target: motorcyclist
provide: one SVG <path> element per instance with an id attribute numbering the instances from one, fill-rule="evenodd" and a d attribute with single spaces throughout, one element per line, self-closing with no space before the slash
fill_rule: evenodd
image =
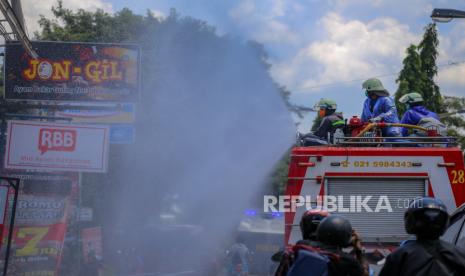
<path id="1" fill-rule="evenodd" d="M 446 207 L 442 201 L 438 199 L 427 197 L 414 200 L 404 214 L 404 224 L 407 233 L 412 234 L 416 236 L 416 240 L 406 242 L 386 258 L 386 262 L 379 275 L 382 276 L 394 276 L 415 275 L 419 276 L 428 275 L 440 276 L 445 275 L 465 275 L 465 253 L 456 248 L 454 245 L 439 239 L 446 229 L 448 224 L 449 217 Z"/>
<path id="2" fill-rule="evenodd" d="M 318 226 L 322 220 L 331 214 L 329 212 L 320 208 L 321 209 L 311 209 L 304 212 L 301 218 L 300 223 L 300 228 L 302 235 L 302 239 L 295 244 L 300 244 L 312 246 L 319 246 L 316 242 L 316 236 Z M 289 270 L 290 266 L 291 266 L 294 259 L 293 253 L 291 247 L 285 252 L 277 252 L 282 256 L 274 256 L 275 259 L 280 258 L 280 263 L 275 273 L 275 276 L 285 276 Z"/>
<path id="3" fill-rule="evenodd" d="M 354 240 L 354 235 L 358 237 L 353 230 L 349 220 L 337 215 L 332 215 L 322 220 L 317 230 L 317 239 L 319 243 L 319 248 L 322 250 L 333 253 L 339 256 L 339 261 L 331 261 L 329 264 L 329 273 L 331 276 L 340 275 L 349 276 L 367 275 L 368 270 L 364 268 L 362 260 L 358 260 L 352 255 L 344 252 L 343 248 L 353 245 L 359 241 Z"/>
<path id="4" fill-rule="evenodd" d="M 383 86 L 380 80 L 375 78 L 371 78 L 362 83 L 362 87 L 365 91 L 367 98 L 364 103 L 364 105 L 361 118 L 362 122 L 372 122 L 377 123 L 382 121 L 386 123 L 399 123 L 397 111 L 393 99 L 389 97 L 389 93 Z M 401 129 L 398 127 L 391 126 L 382 128 L 382 135 L 385 137 L 396 137 L 401 136 Z"/>
<path id="5" fill-rule="evenodd" d="M 426 119 L 430 119 L 430 121 L 437 122 L 437 126 L 442 125 L 438 116 L 436 113 L 429 110 L 424 106 L 424 100 L 421 94 L 416 92 L 412 92 L 402 96 L 399 100 L 399 102 L 407 106 L 407 110 L 404 114 L 401 120 L 402 124 L 416 125 L 420 125 L 423 120 L 423 123 Z M 408 128 L 402 128 L 402 135 L 407 137 L 408 133 Z"/>
<path id="6" fill-rule="evenodd" d="M 316 130 L 307 134 L 303 136 L 305 146 L 317 145 L 322 144 L 327 144 L 328 138 L 331 139 L 336 130 L 344 127 L 345 123 L 342 113 L 336 113 L 337 106 L 336 102 L 332 100 L 328 99 L 321 99 L 314 107 L 319 110 L 319 117 L 322 118 L 320 124 Z"/>

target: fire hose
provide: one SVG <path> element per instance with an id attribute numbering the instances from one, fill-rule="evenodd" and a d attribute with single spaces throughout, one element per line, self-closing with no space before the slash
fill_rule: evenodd
<path id="1" fill-rule="evenodd" d="M 364 134 L 373 128 L 378 127 L 382 128 L 387 127 L 403 127 L 412 129 L 416 129 L 421 130 L 427 132 L 428 130 L 429 129 L 420 126 L 414 125 L 405 124 L 397 123 L 387 123 L 381 122 L 379 123 L 370 123 L 355 137 L 363 137 Z"/>

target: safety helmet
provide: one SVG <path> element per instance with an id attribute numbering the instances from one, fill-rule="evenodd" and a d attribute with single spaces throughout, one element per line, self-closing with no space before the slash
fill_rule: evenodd
<path id="1" fill-rule="evenodd" d="M 332 215 L 323 219 L 318 227 L 317 232 L 317 240 L 325 244 L 332 245 L 340 247 L 345 247 L 349 245 L 351 239 L 352 233 L 352 227 L 350 221 L 345 218 L 341 216 L 336 215 Z"/>
<path id="2" fill-rule="evenodd" d="M 405 229 L 408 234 L 415 234 L 418 238 L 425 239 L 438 239 L 445 231 L 448 225 L 449 217 L 446 207 L 442 201 L 438 199 L 429 197 L 425 197 L 421 198 L 418 198 L 413 201 L 405 213 L 404 218 Z"/>
<path id="3" fill-rule="evenodd" d="M 302 238 L 306 240 L 315 240 L 316 238 L 316 233 L 318 226 L 323 219 L 329 215 L 329 212 L 325 210 L 321 209 L 312 209 L 304 212 L 301 219 L 300 223 L 300 227 L 302 235 Z"/>
<path id="4" fill-rule="evenodd" d="M 399 102 L 405 104 L 409 104 L 423 102 L 424 100 L 421 94 L 416 92 L 413 92 L 406 94 L 399 98 Z"/>
<path id="5" fill-rule="evenodd" d="M 370 93 L 371 92 L 376 94 L 379 96 L 389 96 L 389 92 L 383 87 L 382 83 L 379 79 L 375 78 L 371 78 L 363 82 L 362 87 L 365 91 L 366 89 L 366 93 Z"/>
<path id="6" fill-rule="evenodd" d="M 316 109 L 320 109 L 335 110 L 337 109 L 337 105 L 335 101 L 329 99 L 325 99 L 323 98 L 313 107 Z"/>

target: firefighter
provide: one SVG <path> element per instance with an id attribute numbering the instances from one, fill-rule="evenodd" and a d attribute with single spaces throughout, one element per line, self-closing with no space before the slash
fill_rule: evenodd
<path id="1" fill-rule="evenodd" d="M 335 101 L 328 99 L 322 99 L 317 103 L 316 107 L 319 108 L 319 115 L 322 119 L 320 124 L 318 128 L 312 133 L 324 140 L 326 140 L 328 136 L 328 132 L 331 136 L 335 131 L 336 129 L 344 127 L 345 123 L 343 117 L 341 113 L 336 113 L 337 105 Z"/>
<path id="2" fill-rule="evenodd" d="M 408 241 L 388 256 L 384 266 L 379 274 L 380 276 L 429 275 L 439 276 L 446 275 L 465 275 L 465 252 L 462 252 L 453 245 L 439 239 L 446 229 L 448 224 L 449 217 L 446 207 L 443 202 L 438 199 L 427 197 L 414 200 L 404 214 L 404 224 L 407 233 L 416 235 L 416 240 Z"/>
<path id="3" fill-rule="evenodd" d="M 322 209 L 312 209 L 304 212 L 300 221 L 300 228 L 302 235 L 302 239 L 295 244 L 300 244 L 312 246 L 319 246 L 316 242 L 316 234 L 318 226 L 322 219 L 331 214 L 327 211 Z M 275 276 L 286 276 L 294 259 L 294 255 L 292 251 L 293 250 L 289 250 L 285 252 L 277 252 L 282 255 L 273 257 L 276 259 L 280 258 L 280 263 L 275 273 Z"/>
<path id="4" fill-rule="evenodd" d="M 436 113 L 429 110 L 424 106 L 424 100 L 421 94 L 416 92 L 412 92 L 402 96 L 399 100 L 399 102 L 406 105 L 407 109 L 401 120 L 401 124 L 417 125 L 421 125 L 428 121 L 428 122 L 435 123 L 437 129 L 444 127 Z M 408 128 L 402 128 L 402 135 L 407 137 L 408 133 Z"/>
<path id="5" fill-rule="evenodd" d="M 362 87 L 365 91 L 366 98 L 363 109 L 361 118 L 362 122 L 370 122 L 377 123 L 382 121 L 388 123 L 399 123 L 397 111 L 393 99 L 389 97 L 389 93 L 383 86 L 380 80 L 375 78 L 371 78 L 362 83 Z M 382 135 L 385 137 L 396 137 L 401 136 L 401 129 L 398 127 L 386 127 L 382 129 Z"/>
<path id="6" fill-rule="evenodd" d="M 311 146 L 316 145 L 327 144 L 328 138 L 331 139 L 337 129 L 341 129 L 345 126 L 345 122 L 341 113 L 336 113 L 337 105 L 335 101 L 328 99 L 321 99 L 315 106 L 319 111 L 319 117 L 322 118 L 321 122 L 318 128 L 314 131 L 307 134 L 302 137 L 305 146 Z"/>

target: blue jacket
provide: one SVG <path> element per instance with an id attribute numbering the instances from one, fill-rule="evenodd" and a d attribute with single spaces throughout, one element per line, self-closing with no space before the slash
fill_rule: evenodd
<path id="1" fill-rule="evenodd" d="M 383 121 L 387 123 L 399 123 L 399 121 L 396 107 L 392 98 L 384 96 L 380 96 L 375 101 L 368 97 L 365 101 L 361 118 L 362 122 L 368 122 L 371 118 L 379 117 L 383 118 Z M 388 127 L 383 130 L 383 136 L 390 136 L 388 137 L 396 136 L 400 136 L 401 132 L 399 127 Z M 373 111 L 370 110 L 370 104 L 373 104 Z"/>
<path id="2" fill-rule="evenodd" d="M 416 125 L 420 122 L 421 119 L 426 118 L 433 118 L 439 120 L 439 118 L 437 114 L 427 109 L 423 106 L 416 106 L 409 108 L 405 113 L 402 118 L 401 123 L 405 124 Z M 403 136 L 407 136 L 408 132 L 408 128 L 402 128 L 402 134 Z"/>

